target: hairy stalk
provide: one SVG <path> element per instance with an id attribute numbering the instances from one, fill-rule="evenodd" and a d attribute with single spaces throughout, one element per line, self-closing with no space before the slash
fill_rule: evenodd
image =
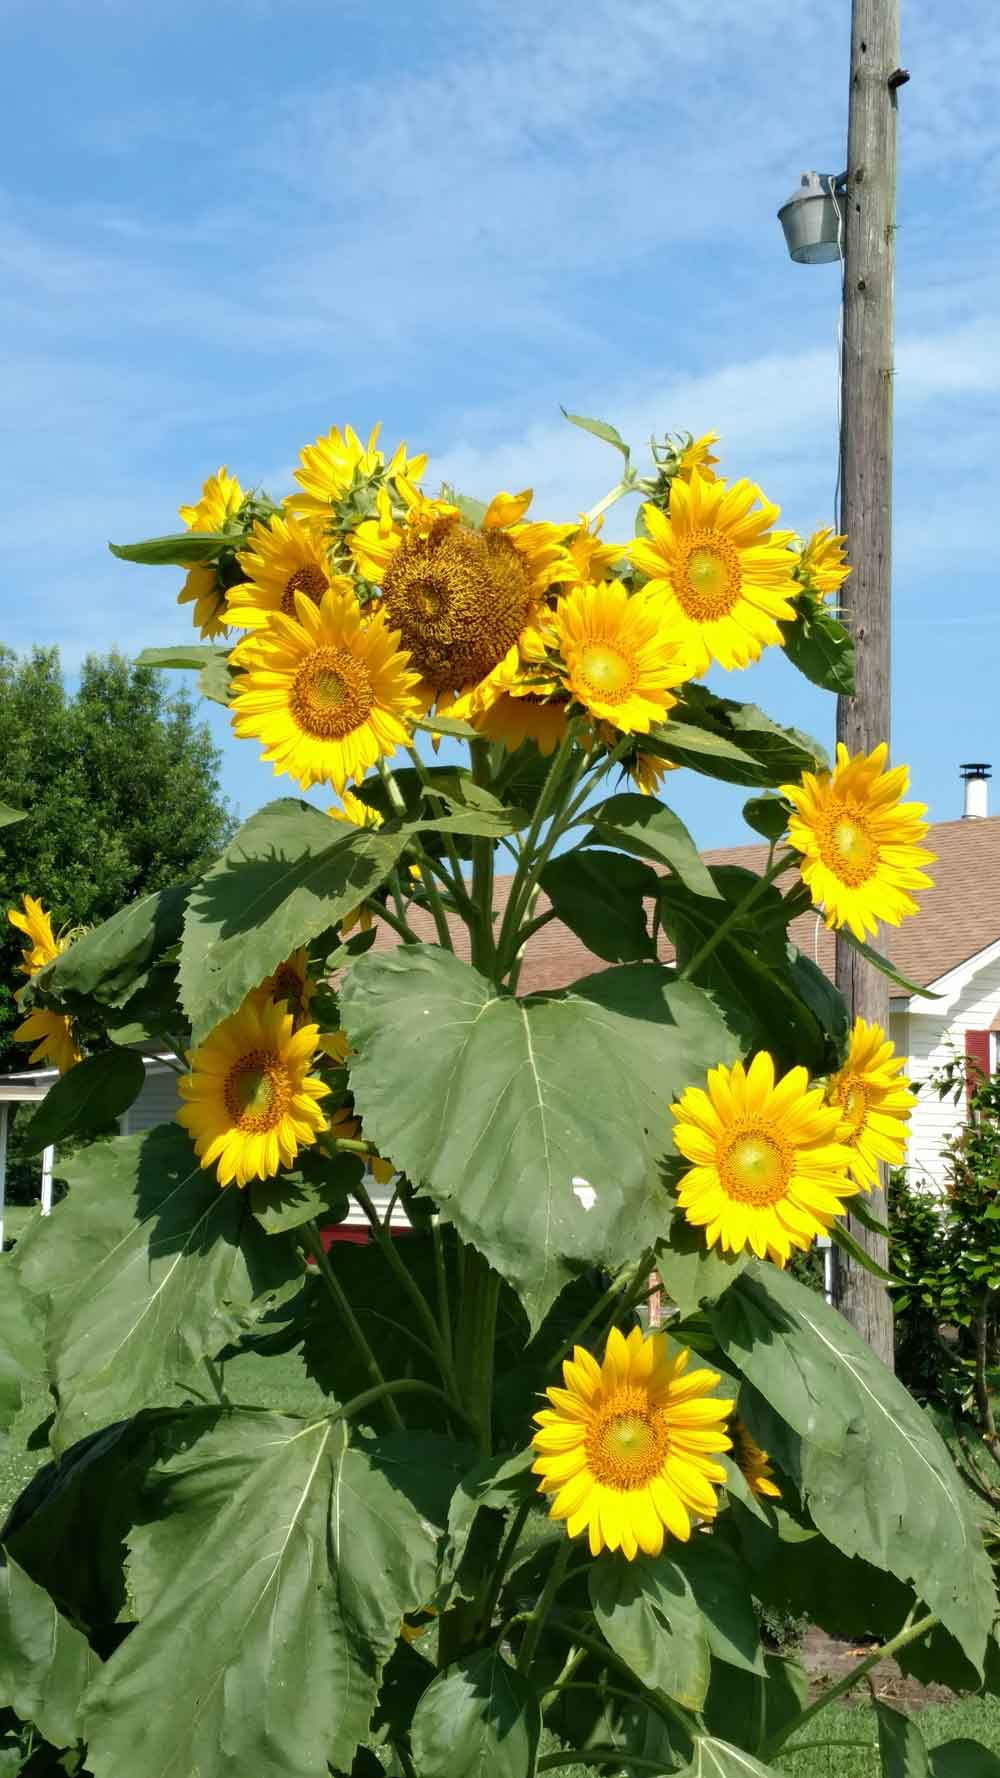
<path id="1" fill-rule="evenodd" d="M 386 1412 L 397 1428 L 404 1429 L 405 1423 L 391 1395 L 387 1393 L 387 1382 L 376 1357 L 355 1315 L 349 1300 L 332 1267 L 323 1246 L 316 1223 L 310 1220 L 303 1225 L 301 1232 L 302 1240 L 318 1268 L 330 1295 L 347 1327 L 359 1354 L 373 1380 L 375 1387 L 386 1395 Z"/>
<path id="2" fill-rule="evenodd" d="M 721 942 L 758 901 L 773 881 L 787 869 L 792 855 L 783 852 L 778 857 L 748 891 L 743 898 L 720 923 L 679 972 L 679 980 L 690 980 Z"/>
<path id="3" fill-rule="evenodd" d="M 400 1255 L 395 1242 L 383 1223 L 363 1181 L 351 1188 L 353 1193 L 368 1219 L 372 1232 L 389 1266 L 413 1304 L 423 1324 L 449 1396 L 457 1401 L 458 1389 L 451 1358 L 434 1313 Z"/>
<path id="4" fill-rule="evenodd" d="M 571 1540 L 567 1536 L 560 1546 L 551 1564 L 543 1589 L 535 1606 L 529 1616 L 517 1662 L 517 1670 L 523 1674 L 528 1671 L 533 1660 L 541 1634 L 556 1594 L 565 1576 L 573 1551 Z"/>
<path id="5" fill-rule="evenodd" d="M 823 1693 L 796 1718 L 782 1727 L 765 1744 L 761 1756 L 765 1761 L 773 1759 L 793 1734 L 797 1733 L 820 1712 L 849 1691 L 880 1662 L 893 1656 L 911 1643 L 920 1639 L 936 1626 L 939 1620 L 936 1614 L 931 1613 L 914 1623 L 909 1620 L 894 1638 L 874 1650 L 851 1671 L 825 1689 Z"/>
<path id="6" fill-rule="evenodd" d="M 463 1270 L 456 1361 L 461 1396 L 467 1416 L 477 1427 L 480 1458 L 488 1458 L 492 1449 L 492 1409 L 496 1316 L 500 1279 L 483 1256 L 470 1245 L 463 1249 Z"/>

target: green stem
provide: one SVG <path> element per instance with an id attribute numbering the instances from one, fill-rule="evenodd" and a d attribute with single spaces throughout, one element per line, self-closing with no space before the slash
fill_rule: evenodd
<path id="1" fill-rule="evenodd" d="M 449 1364 L 453 1364 L 454 1352 L 446 1257 L 444 1252 L 443 1237 L 438 1217 L 434 1216 L 432 1220 L 432 1238 L 438 1306 L 441 1336 L 448 1354 Z"/>
<path id="2" fill-rule="evenodd" d="M 645 1258 L 637 1268 L 633 1268 L 627 1279 L 618 1278 L 611 1284 L 600 1298 L 593 1304 L 568 1337 L 552 1355 L 544 1367 L 546 1372 L 555 1370 L 565 1357 L 569 1355 L 593 1323 L 609 1308 L 615 1303 L 615 1299 L 624 1292 L 633 1290 L 640 1274 L 650 1271 L 651 1266 L 645 1266 Z"/>
<path id="3" fill-rule="evenodd" d="M 504 1581 L 533 1502 L 528 1498 L 519 1508 L 512 1521 L 499 1554 L 494 1572 L 491 1576 L 485 1598 L 477 1613 L 477 1619 L 481 1633 L 485 1633 L 490 1627 Z"/>
<path id="4" fill-rule="evenodd" d="M 316 1222 L 310 1221 L 303 1225 L 302 1237 L 323 1278 L 329 1293 L 345 1323 L 376 1388 L 385 1393 L 387 1382 L 375 1355 L 354 1313 L 352 1306 L 331 1265 L 322 1244 Z M 398 1428 L 404 1429 L 405 1423 L 391 1396 L 387 1395 L 386 1406 L 389 1417 Z"/>
<path id="5" fill-rule="evenodd" d="M 496 946 L 498 979 L 502 979 L 509 969 L 518 949 L 519 929 L 525 910 L 550 850 L 551 834 L 546 845 L 538 845 L 546 822 L 555 815 L 561 798 L 569 795 L 580 764 L 571 760 L 579 724 L 569 721 L 546 776 L 521 852 L 521 856 L 511 884 L 508 901 Z M 574 769 L 567 785 L 567 768 L 570 764 Z"/>
<path id="6" fill-rule="evenodd" d="M 441 947 L 446 950 L 454 952 L 454 947 L 443 904 L 434 874 L 427 864 L 422 862 L 421 869 L 421 885 L 426 895 Z"/>
<path id="7" fill-rule="evenodd" d="M 494 977 L 496 950 L 493 929 L 494 852 L 492 840 L 478 835 L 472 842 L 472 874 L 471 897 L 473 920 L 470 929 L 471 962 L 481 973 Z M 473 781 L 477 786 L 488 788 L 490 779 L 488 743 L 476 741 L 469 744 Z"/>
<path id="8" fill-rule="evenodd" d="M 435 1316 L 418 1285 L 401 1257 L 396 1243 L 385 1227 L 363 1181 L 359 1181 L 352 1189 L 352 1193 L 365 1213 L 375 1238 L 389 1266 L 410 1298 L 425 1328 L 437 1363 L 450 1396 L 457 1398 L 457 1383 L 449 1354 Z"/>
<path id="9" fill-rule="evenodd" d="M 380 757 L 377 762 L 378 770 L 383 783 L 388 793 L 391 804 L 396 813 L 405 816 L 406 812 L 405 800 L 392 772 L 384 758 Z"/>
<path id="10" fill-rule="evenodd" d="M 480 1253 L 469 1245 L 464 1250 L 459 1329 L 456 1350 L 461 1396 L 467 1416 L 477 1426 L 480 1458 L 489 1457 L 492 1447 L 492 1408 L 495 1328 L 500 1279 Z"/>
<path id="11" fill-rule="evenodd" d="M 405 944 L 416 944 L 422 942 L 409 926 L 405 920 L 392 913 L 386 905 L 379 903 L 376 910 L 378 918 L 384 920 L 402 939 Z"/>
<path id="12" fill-rule="evenodd" d="M 786 1742 L 819 1713 L 850 1690 L 882 1661 L 889 1658 L 933 1629 L 939 1621 L 936 1614 L 930 1613 L 915 1623 L 908 1622 L 896 1636 L 876 1649 L 847 1674 L 830 1686 L 796 1718 L 776 1732 L 765 1744 L 761 1756 L 766 1761 L 773 1759 Z"/>
<path id="13" fill-rule="evenodd" d="M 665 1721 L 678 1724 L 693 1742 L 692 1723 L 686 1712 L 662 1692 L 655 1692 L 642 1684 L 625 1661 L 620 1657 L 602 1640 L 589 1634 L 578 1627 L 564 1624 L 557 1618 L 551 1622 L 551 1629 L 596 1657 L 604 1664 L 620 1672 L 652 1711 Z"/>
<path id="14" fill-rule="evenodd" d="M 635 479 L 621 481 L 600 500 L 585 516 L 585 521 L 588 527 L 599 517 L 620 499 L 629 493 L 635 491 L 636 485 Z M 630 470 L 629 475 L 634 477 L 634 471 Z"/>
<path id="15" fill-rule="evenodd" d="M 565 1576 L 568 1565 L 573 1553 L 573 1545 L 567 1536 L 560 1546 L 551 1564 L 541 1595 L 529 1616 L 526 1629 L 517 1661 L 517 1670 L 522 1673 L 527 1672 L 534 1658 L 539 1640 L 555 1596 Z"/>
<path id="16" fill-rule="evenodd" d="M 783 852 L 754 884 L 743 898 L 725 917 L 680 971 L 678 979 L 682 981 L 692 978 L 725 937 L 757 902 L 774 879 L 788 869 L 789 855 Z"/>
<path id="17" fill-rule="evenodd" d="M 352 1417 L 383 1398 L 392 1406 L 392 1396 L 404 1393 L 419 1393 L 428 1395 L 445 1404 L 452 1413 L 456 1411 L 454 1406 L 437 1386 L 417 1379 L 404 1378 L 390 1380 L 360 1393 L 339 1408 L 329 1417 L 332 1423 Z"/>

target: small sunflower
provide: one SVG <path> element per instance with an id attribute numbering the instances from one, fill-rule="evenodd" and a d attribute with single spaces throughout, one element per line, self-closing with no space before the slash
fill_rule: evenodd
<path id="1" fill-rule="evenodd" d="M 729 1431 L 733 1442 L 732 1457 L 752 1493 L 763 1499 L 781 1499 L 781 1491 L 773 1479 L 773 1469 L 767 1452 L 758 1445 L 741 1419 L 734 1416 L 729 1425 Z"/>
<path id="2" fill-rule="evenodd" d="M 667 773 L 679 769 L 677 765 L 651 754 L 638 751 L 627 767 L 629 777 L 639 791 L 649 795 L 656 795 Z"/>
<path id="3" fill-rule="evenodd" d="M 236 735 L 263 741 L 263 756 L 279 772 L 287 772 L 305 788 L 328 780 L 340 794 L 351 777 L 359 781 L 372 764 L 409 742 L 408 720 L 419 713 L 415 675 L 408 671 L 408 655 L 399 651 L 399 634 L 390 629 L 382 611 L 365 620 L 354 597 L 331 587 L 318 607 L 300 591 L 295 594 L 296 619 L 274 612 L 267 630 L 247 637 L 233 652 L 233 664 L 241 669 L 230 693 Z"/>
<path id="4" fill-rule="evenodd" d="M 22 897 L 22 909 L 10 908 L 7 918 L 10 924 L 27 937 L 28 943 L 23 950 L 21 963 L 17 966 L 20 973 L 30 977 L 61 953 L 66 947 L 65 942 L 57 941 L 53 933 L 50 915 L 38 900 L 25 893 Z"/>
<path id="5" fill-rule="evenodd" d="M 431 698 L 467 690 L 483 681 L 503 660 L 535 618 L 548 588 L 570 576 L 564 542 L 572 527 L 520 522 L 532 498 L 530 489 L 516 495 L 497 494 L 477 530 L 465 525 L 456 510 L 399 531 L 381 580 L 384 607 L 390 621 L 397 627 Z"/>
<path id="6" fill-rule="evenodd" d="M 201 498 L 194 505 L 183 505 L 178 509 L 180 518 L 189 529 L 197 532 L 220 533 L 233 528 L 233 523 L 238 517 L 246 496 L 237 479 L 229 475 L 226 467 L 222 465 L 215 475 L 209 477 L 203 485 Z"/>
<path id="7" fill-rule="evenodd" d="M 858 1189 L 847 1173 L 852 1153 L 840 1140 L 842 1113 L 824 1102 L 823 1088 L 810 1088 L 806 1069 L 794 1067 L 776 1083 L 773 1059 L 767 1052 L 759 1052 L 747 1071 L 740 1062 L 708 1070 L 706 1090 L 689 1086 L 671 1109 L 676 1124 L 672 1135 L 678 1152 L 693 1164 L 680 1181 L 677 1200 L 688 1222 L 705 1230 L 707 1244 L 736 1253 L 748 1247 L 760 1258 L 769 1257 L 783 1268 L 795 1247 L 804 1250 L 843 1212 L 843 1200 Z"/>
<path id="8" fill-rule="evenodd" d="M 781 793 L 794 805 L 788 831 L 788 843 L 802 855 L 799 868 L 815 905 L 822 908 L 828 928 L 847 925 L 859 940 L 875 932 L 880 921 L 896 926 L 919 909 L 911 891 L 933 886 L 922 868 L 937 856 L 919 846 L 927 831 L 925 804 L 901 801 L 910 777 L 904 765 L 886 771 L 887 745 L 882 743 L 869 754 L 849 755 L 845 746 L 839 742 L 833 772 L 804 773 L 800 784 L 781 786 Z"/>
<path id="9" fill-rule="evenodd" d="M 579 526 L 568 539 L 565 547 L 573 565 L 572 581 L 576 584 L 600 583 L 613 577 L 615 570 L 627 557 L 626 545 L 602 542 L 600 536 L 603 526 L 603 515 L 599 516 L 591 529 L 585 515 L 581 515 Z"/>
<path id="10" fill-rule="evenodd" d="M 66 1015 L 44 1009 L 35 1009 L 17 1026 L 12 1034 L 14 1041 L 27 1047 L 33 1045 L 28 1062 L 48 1061 L 58 1068 L 59 1074 L 64 1074 L 81 1060 L 81 1052 L 76 1041 L 73 1021 Z"/>
<path id="11" fill-rule="evenodd" d="M 693 1520 L 714 1518 L 718 1507 L 716 1488 L 725 1481 L 725 1471 L 713 1455 L 731 1448 L 723 1423 L 734 1404 L 711 1395 L 720 1377 L 706 1368 L 687 1372 L 689 1352 L 681 1349 L 671 1358 L 664 1334 L 643 1335 L 636 1327 L 625 1337 L 616 1327 L 610 1332 L 602 1365 L 580 1345 L 563 1365 L 564 1387 L 546 1390 L 550 1405 L 536 1413 L 534 1472 L 540 1476 L 539 1491 L 552 1496 L 549 1518 L 565 1521 L 570 1538 L 587 1531 L 591 1555 L 620 1548 L 627 1559 L 661 1553 L 666 1533 L 683 1542 L 689 1539 Z"/>
<path id="12" fill-rule="evenodd" d="M 711 484 L 718 479 L 713 470 L 719 460 L 712 452 L 712 448 L 719 440 L 719 435 L 711 431 L 696 439 L 688 435 L 689 442 L 676 451 L 673 478 L 689 481 L 695 477 Z"/>
<path id="13" fill-rule="evenodd" d="M 827 1082 L 827 1101 L 839 1109 L 844 1120 L 839 1139 L 851 1150 L 850 1172 L 863 1190 L 877 1184 L 879 1160 L 898 1167 L 904 1163 L 910 1115 L 917 1101 L 903 1072 L 904 1063 L 879 1025 L 856 1018 L 844 1066 Z"/>
<path id="14" fill-rule="evenodd" d="M 267 1179 L 293 1162 L 300 1148 L 314 1143 L 327 1118 L 318 1103 L 331 1089 L 310 1071 L 320 1037 L 317 1025 L 306 1025 L 295 1033 L 293 1015 L 275 1002 L 261 1002 L 252 994 L 238 1012 L 223 1021 L 189 1056 L 190 1073 L 179 1080 L 178 1089 L 184 1101 L 176 1117 L 191 1135 L 203 1170 L 216 1168 L 219 1184 L 245 1186 L 252 1178 Z"/>
<path id="15" fill-rule="evenodd" d="M 259 1001 L 284 1004 L 291 1013 L 297 1026 L 305 1022 L 308 1009 L 316 990 L 316 984 L 308 973 L 308 948 L 304 946 L 297 949 L 266 978 L 254 992 Z"/>
<path id="16" fill-rule="evenodd" d="M 376 447 L 381 425 L 375 425 L 365 445 L 349 425 L 342 434 L 337 427 L 302 450 L 294 476 L 301 491 L 290 496 L 286 503 L 289 510 L 309 527 L 328 531 L 344 499 L 358 483 L 378 484 L 401 475 L 417 480 L 426 468 L 426 455 L 408 458 L 401 443 L 387 466 L 383 452 Z"/>
<path id="17" fill-rule="evenodd" d="M 294 619 L 296 615 L 295 593 L 301 593 L 318 606 L 332 585 L 344 594 L 351 590 L 349 578 L 331 573 L 326 545 L 296 520 L 276 514 L 266 523 L 256 523 L 237 559 L 247 579 L 230 588 L 225 620 L 233 626 L 251 630 L 264 628 L 277 610 Z"/>
<path id="18" fill-rule="evenodd" d="M 558 602 L 552 620 L 564 669 L 565 689 L 593 716 L 622 732 L 647 733 L 654 724 L 662 721 L 677 701 L 672 689 L 690 677 L 691 665 L 678 626 L 673 623 L 662 601 L 645 593 L 630 596 L 620 581 L 573 589 Z"/>
<path id="19" fill-rule="evenodd" d="M 846 535 L 835 535 L 828 526 L 815 532 L 802 547 L 798 555 L 797 572 L 803 585 L 822 600 L 828 595 L 837 593 L 852 571 L 846 560 Z"/>
<path id="20" fill-rule="evenodd" d="M 799 587 L 794 577 L 795 557 L 788 547 L 793 533 L 772 531 L 780 509 L 766 501 L 757 486 L 743 479 L 729 487 L 721 480 L 709 482 L 696 475 L 689 482 L 678 476 L 671 484 L 669 516 L 652 504 L 641 508 L 650 536 L 636 539 L 629 548 L 632 562 L 648 579 L 648 591 L 661 594 L 688 647 L 695 675 L 704 674 L 713 661 L 728 669 L 741 668 L 758 659 L 765 646 L 783 641 L 778 622 L 794 620 L 793 598 Z"/>

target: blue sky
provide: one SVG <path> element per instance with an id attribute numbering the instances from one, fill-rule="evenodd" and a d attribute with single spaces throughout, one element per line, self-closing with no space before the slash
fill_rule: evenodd
<path id="1" fill-rule="evenodd" d="M 725 473 L 756 478 L 796 529 L 831 522 L 836 468 L 837 268 L 798 269 L 786 257 L 774 213 L 806 166 L 837 171 L 844 161 L 849 0 L 715 0 L 507 0 L 432 0 L 361 7 L 336 0 L 219 0 L 212 6 L 5 0 L 6 86 L 0 169 L 1 468 L 9 520 L 0 636 L 15 647 L 58 642 L 70 672 L 89 650 L 187 641 L 188 617 L 173 603 L 180 575 L 115 563 L 104 543 L 174 529 L 176 509 L 222 461 L 247 484 L 284 492 L 300 445 L 344 421 L 431 452 L 431 473 L 478 495 L 533 484 L 538 516 L 565 517 L 594 502 L 615 477 L 616 456 L 562 422 L 558 404 L 611 419 L 637 445 L 655 429 L 719 430 Z M 997 235 L 1000 37 L 989 0 L 967 0 L 957 25 L 945 7 L 907 6 L 901 59 L 914 76 L 901 95 L 896 410 L 894 750 L 937 820 L 960 813 L 959 760 L 997 760 L 996 441 L 1000 384 Z M 834 704 L 775 657 L 725 687 L 830 741 Z M 242 815 L 291 787 L 227 734 L 224 713 L 211 708 L 228 794 Z M 738 841 L 740 796 L 676 778 L 670 796 L 704 845 Z"/>

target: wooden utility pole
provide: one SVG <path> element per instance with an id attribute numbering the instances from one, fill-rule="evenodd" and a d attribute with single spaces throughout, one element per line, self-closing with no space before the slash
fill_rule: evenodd
<path id="1" fill-rule="evenodd" d="M 853 0 L 852 14 L 847 177 L 843 233 L 844 258 L 841 453 L 841 529 L 846 532 L 852 572 L 842 592 L 845 620 L 856 641 L 855 695 L 838 699 L 837 736 L 853 755 L 890 739 L 890 628 L 893 360 L 897 90 L 907 77 L 899 68 L 899 0 Z M 888 1366 L 893 1366 L 893 1317 L 890 1297 L 878 1278 L 834 1249 L 834 1302 Z M 835 976 L 852 1012 L 888 1029 L 888 982 L 838 935 Z M 855 1239 L 884 1267 L 888 1242 L 849 1217 L 848 1226 Z M 866 1202 L 878 1221 L 886 1222 L 885 1180 Z M 878 934 L 875 948 L 885 949 Z"/>

